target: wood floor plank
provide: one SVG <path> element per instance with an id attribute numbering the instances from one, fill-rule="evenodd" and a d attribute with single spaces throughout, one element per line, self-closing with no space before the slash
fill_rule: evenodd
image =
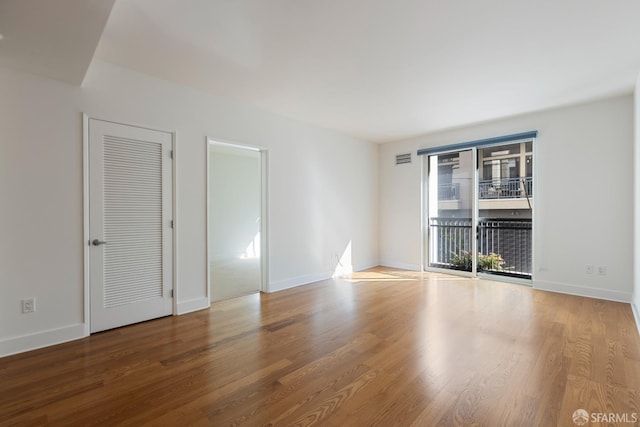
<path id="1" fill-rule="evenodd" d="M 352 275 L 271 294 L 254 294 L 213 304 L 211 309 L 176 317 L 168 317 L 96 334 L 81 340 L 0 359 L 0 426 L 59 425 L 98 426 L 291 426 L 463 426 L 571 426 L 574 410 L 640 418 L 640 340 L 629 304 L 544 292 L 523 286 L 437 274 L 411 272 L 379 267 Z M 617 420 L 599 425 L 634 425 Z"/>

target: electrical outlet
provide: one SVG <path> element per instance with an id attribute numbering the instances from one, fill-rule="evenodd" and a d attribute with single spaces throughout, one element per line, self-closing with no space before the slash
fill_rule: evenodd
<path id="1" fill-rule="evenodd" d="M 594 265 L 586 265 L 585 269 L 585 273 L 589 275 L 593 274 L 594 272 Z"/>
<path id="2" fill-rule="evenodd" d="M 31 313 L 36 311 L 35 300 L 35 298 L 28 298 L 22 300 L 22 313 Z"/>
<path id="3" fill-rule="evenodd" d="M 598 275 L 604 276 L 607 275 L 607 266 L 598 266 Z"/>

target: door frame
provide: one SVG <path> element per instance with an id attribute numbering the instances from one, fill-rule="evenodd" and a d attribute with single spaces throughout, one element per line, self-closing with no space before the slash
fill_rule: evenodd
<path id="1" fill-rule="evenodd" d="M 260 249 L 261 253 L 260 266 L 261 270 L 259 292 L 270 293 L 269 275 L 268 240 L 268 149 L 264 147 L 256 145 L 207 136 L 205 140 L 206 180 L 205 190 L 206 204 L 206 272 L 207 282 L 206 297 L 211 304 L 211 274 L 209 242 L 210 224 L 210 190 L 209 186 L 210 178 L 210 168 L 209 149 L 210 145 L 215 145 L 224 146 L 253 151 L 260 153 L 260 176 L 261 180 L 260 209 L 261 220 L 260 229 Z"/>
<path id="2" fill-rule="evenodd" d="M 177 241 L 178 237 L 177 198 L 177 175 L 176 132 L 159 129 L 143 125 L 122 122 L 94 117 L 82 112 L 83 152 L 83 237 L 82 241 L 83 253 L 83 280 L 84 302 L 84 336 L 89 336 L 91 332 L 91 315 L 90 307 L 91 303 L 90 292 L 90 247 L 87 243 L 90 239 L 90 217 L 89 213 L 90 191 L 89 180 L 90 176 L 89 163 L 89 120 L 92 119 L 122 125 L 130 126 L 159 131 L 171 134 L 172 140 L 171 146 L 173 156 L 172 167 L 172 216 L 173 220 L 172 239 L 172 248 L 173 292 L 172 315 L 177 315 L 177 304 L 179 292 L 177 268 L 178 250 Z"/>
<path id="3" fill-rule="evenodd" d="M 422 252 L 421 256 L 422 267 L 422 271 L 450 274 L 466 277 L 473 278 L 477 277 L 477 260 L 475 256 L 472 257 L 472 271 L 455 270 L 435 267 L 431 267 L 429 262 L 430 254 L 429 250 L 430 242 L 429 211 L 429 189 L 428 180 L 430 171 L 429 162 L 429 158 L 433 155 L 441 155 L 461 152 L 470 150 L 472 158 L 472 165 L 474 165 L 473 178 L 473 189 L 472 212 L 471 218 L 472 222 L 472 236 L 476 234 L 478 219 L 478 189 L 476 184 L 478 180 L 477 155 L 477 150 L 474 148 L 464 148 L 462 149 L 445 149 L 432 154 L 422 156 L 421 169 L 421 176 L 422 180 L 421 185 L 422 192 L 421 209 L 421 224 Z M 477 253 L 477 239 L 472 237 L 472 254 Z"/>

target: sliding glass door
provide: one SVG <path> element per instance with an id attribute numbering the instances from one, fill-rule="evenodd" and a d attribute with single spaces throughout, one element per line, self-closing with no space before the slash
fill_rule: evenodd
<path id="1" fill-rule="evenodd" d="M 533 180 L 533 141 L 523 141 L 514 143 L 478 148 L 479 179 L 478 184 L 478 272 L 526 279 L 532 279 L 532 224 Z"/>
<path id="2" fill-rule="evenodd" d="M 428 207 L 429 261 L 428 266 L 435 268 L 442 268 L 468 272 L 474 272 L 473 254 L 475 250 L 475 235 L 473 231 L 474 217 L 474 181 L 475 169 L 474 154 L 472 150 L 461 151 L 432 155 L 428 157 L 428 188 L 429 200 Z"/>
<path id="3" fill-rule="evenodd" d="M 425 238 L 426 254 L 425 265 L 427 269 L 450 270 L 464 274 L 498 276 L 529 280 L 532 276 L 532 254 L 533 166 L 533 138 L 503 143 L 489 143 L 462 150 L 436 152 L 425 156 L 425 186 L 427 193 L 425 212 Z"/>

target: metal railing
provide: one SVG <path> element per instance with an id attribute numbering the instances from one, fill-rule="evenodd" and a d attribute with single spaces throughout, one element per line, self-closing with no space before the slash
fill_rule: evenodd
<path id="1" fill-rule="evenodd" d="M 480 199 L 498 199 L 517 198 L 532 197 L 533 193 L 533 181 L 532 177 L 525 177 L 523 178 L 509 178 L 490 180 L 483 180 L 479 182 L 479 195 Z"/>
<path id="2" fill-rule="evenodd" d="M 532 223 L 530 219 L 481 218 L 478 222 L 478 252 L 485 255 L 496 254 L 502 259 L 503 263 L 498 266 L 486 267 L 482 270 L 493 273 L 526 278 L 531 278 L 532 268 Z"/>
<path id="3" fill-rule="evenodd" d="M 477 263 L 478 271 L 523 278 L 531 278 L 532 270 L 532 234 L 531 219 L 479 218 L 477 233 L 479 255 Z M 473 232 L 471 218 L 449 218 L 433 217 L 429 219 L 430 235 L 430 266 L 467 271 L 472 271 L 472 260 L 471 256 Z"/>
<path id="4" fill-rule="evenodd" d="M 523 178 L 509 178 L 494 180 L 483 180 L 479 182 L 479 199 L 504 199 L 532 197 L 533 193 L 533 181 L 532 177 L 527 177 Z M 460 183 L 438 184 L 438 201 L 447 201 L 460 200 Z"/>
<path id="5" fill-rule="evenodd" d="M 433 217 L 429 219 L 430 235 L 430 266 L 434 267 L 456 269 L 466 271 L 472 271 L 469 265 L 455 263 L 455 259 L 462 259 L 468 256 L 472 249 L 472 220 L 469 218 L 451 218 Z"/>

